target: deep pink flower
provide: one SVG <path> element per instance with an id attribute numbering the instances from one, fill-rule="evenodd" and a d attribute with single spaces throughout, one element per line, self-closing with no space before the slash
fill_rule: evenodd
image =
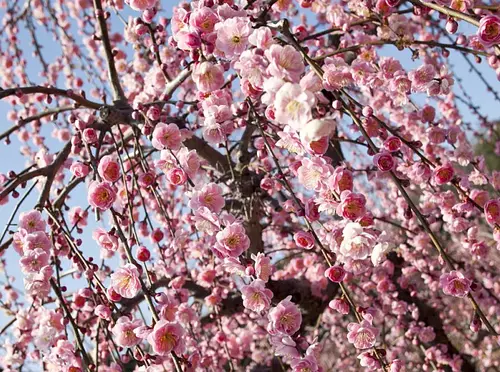
<path id="1" fill-rule="evenodd" d="M 111 183 L 115 182 L 119 179 L 121 174 L 119 162 L 110 155 L 106 155 L 101 158 L 99 162 L 98 169 L 98 174 L 102 177 L 104 181 L 111 182 Z"/>
<path id="2" fill-rule="evenodd" d="M 41 231 L 45 231 L 46 227 L 46 223 L 42 217 L 41 213 L 37 210 L 33 210 L 28 212 L 21 212 L 19 219 L 19 229 L 23 229 L 29 233 Z"/>
<path id="3" fill-rule="evenodd" d="M 330 280 L 335 283 L 339 283 L 343 281 L 346 275 L 346 272 L 342 266 L 333 266 L 331 267 L 330 267 L 325 271 L 324 276 Z"/>
<path id="4" fill-rule="evenodd" d="M 472 281 L 467 278 L 461 273 L 457 271 L 452 271 L 449 273 L 441 275 L 440 280 L 440 285 L 443 290 L 444 294 L 451 295 L 457 297 L 465 297 L 469 293 Z"/>
<path id="5" fill-rule="evenodd" d="M 394 169 L 396 162 L 392 155 L 388 152 L 381 152 L 376 154 L 373 158 L 373 162 L 381 172 L 388 172 Z"/>
<path id="6" fill-rule="evenodd" d="M 216 234 L 217 243 L 214 248 L 225 256 L 233 257 L 237 257 L 249 248 L 250 244 L 250 240 L 246 234 L 245 228 L 241 224 L 237 223 L 232 223 Z"/>
<path id="7" fill-rule="evenodd" d="M 270 310 L 268 316 L 270 322 L 268 325 L 268 331 L 272 334 L 280 333 L 278 334 L 293 335 L 298 331 L 302 322 L 302 315 L 297 305 L 291 302 L 291 296 L 289 296 L 283 300 L 275 307 Z"/>
<path id="8" fill-rule="evenodd" d="M 197 49 L 201 46 L 202 42 L 200 38 L 196 33 L 192 32 L 185 31 L 181 31 L 175 34 L 175 39 L 177 42 L 177 47 L 180 49 L 185 51 L 189 51 Z"/>
<path id="9" fill-rule="evenodd" d="M 136 266 L 132 264 L 127 264 L 122 267 L 117 269 L 111 276 L 111 287 L 120 295 L 125 298 L 132 298 L 136 296 L 141 289 L 140 276 L 139 272 Z"/>
<path id="10" fill-rule="evenodd" d="M 383 145 L 384 149 L 390 152 L 394 152 L 399 151 L 402 146 L 402 142 L 398 137 L 392 136 L 385 140 Z"/>
<path id="11" fill-rule="evenodd" d="M 363 216 L 366 212 L 365 206 L 366 200 L 363 194 L 358 193 L 354 193 L 346 190 L 341 193 L 340 197 L 341 201 L 336 210 L 337 214 L 342 217 L 349 219 L 353 221 Z"/>
<path id="12" fill-rule="evenodd" d="M 214 26 L 219 20 L 217 16 L 210 8 L 206 7 L 201 8 L 197 9 L 192 12 L 189 18 L 189 25 L 194 29 L 199 32 L 206 33 L 210 33 L 214 31 Z"/>
<path id="13" fill-rule="evenodd" d="M 480 21 L 479 27 L 477 31 L 477 35 L 480 41 L 485 47 L 489 47 L 500 42 L 500 18 L 495 15 L 487 15 L 489 16 L 482 17 Z"/>
<path id="14" fill-rule="evenodd" d="M 454 170 L 451 164 L 448 163 L 436 168 L 434 171 L 433 177 L 434 181 L 437 185 L 441 185 L 445 184 L 449 182 L 453 179 L 454 175 Z"/>
<path id="15" fill-rule="evenodd" d="M 295 233 L 293 237 L 296 244 L 300 247 L 306 249 L 313 249 L 315 244 L 314 239 L 311 233 L 303 231 L 298 231 L 300 232 Z"/>
<path id="16" fill-rule="evenodd" d="M 484 204 L 484 211 L 487 223 L 493 226 L 496 224 L 500 224 L 500 199 L 491 199 Z"/>
<path id="17" fill-rule="evenodd" d="M 118 240 L 117 236 L 109 234 L 108 232 L 101 228 L 97 227 L 93 232 L 92 235 L 93 239 L 98 243 L 98 245 L 105 249 L 109 251 L 116 251 L 118 248 Z"/>
<path id="18" fill-rule="evenodd" d="M 127 316 L 123 316 L 118 319 L 116 323 L 111 330 L 114 337 L 113 338 L 116 344 L 122 347 L 129 348 L 134 346 L 140 343 L 142 340 L 135 335 L 134 330 L 142 325 L 142 320 L 130 320 Z"/>
<path id="19" fill-rule="evenodd" d="M 147 339 L 152 348 L 154 353 L 158 355 L 167 355 L 173 350 L 177 355 L 181 355 L 184 350 L 184 329 L 177 323 L 172 323 L 162 319 L 156 323 L 152 332 L 148 335 Z"/>
<path id="20" fill-rule="evenodd" d="M 242 296 L 243 300 L 243 306 L 248 309 L 256 312 L 260 312 L 268 309 L 271 303 L 271 299 L 273 298 L 273 292 L 265 288 L 265 282 L 259 279 L 255 279 L 250 285 L 244 285 L 241 289 Z"/>
<path id="21" fill-rule="evenodd" d="M 192 78 L 196 85 L 199 91 L 206 93 L 214 91 L 221 88 L 223 86 L 224 82 L 223 68 L 219 65 L 208 62 L 204 61 L 206 62 L 199 63 L 194 66 L 192 73 Z"/>
<path id="22" fill-rule="evenodd" d="M 376 338 L 379 332 L 378 329 L 372 326 L 372 319 L 370 315 L 365 315 L 365 319 L 364 319 L 359 323 L 349 323 L 347 328 L 348 330 L 347 338 L 350 343 L 354 344 L 355 347 L 359 349 L 366 349 L 375 346 Z"/>
<path id="23" fill-rule="evenodd" d="M 177 125 L 173 123 L 170 124 L 160 123 L 155 126 L 152 136 L 152 143 L 155 148 L 159 150 L 168 149 L 175 151 L 179 149 L 181 145 L 182 141 L 181 133 Z"/>
<path id="24" fill-rule="evenodd" d="M 99 209 L 103 211 L 109 209 L 113 204 L 116 198 L 116 194 L 111 184 L 107 182 L 103 182 L 93 181 L 89 186 L 88 197 L 88 201 L 91 206 Z"/>
<path id="25" fill-rule="evenodd" d="M 183 169 L 179 168 L 172 168 L 167 171 L 166 176 L 167 179 L 169 183 L 176 186 L 181 185 L 183 185 L 187 180 L 187 176 Z"/>

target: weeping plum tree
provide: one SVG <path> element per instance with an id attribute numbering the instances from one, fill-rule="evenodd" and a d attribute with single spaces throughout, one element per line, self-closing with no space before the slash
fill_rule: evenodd
<path id="1" fill-rule="evenodd" d="M 5 117 L 0 139 L 4 140 L 0 182 L 1 216 L 6 223 L 0 242 L 3 272 L 0 364 L 4 371 L 189 371 L 420 371 L 487 371 L 499 368 L 500 172 L 487 169 L 483 155 L 474 155 L 475 144 L 486 139 L 499 155 L 499 127 L 482 113 L 481 99 L 463 86 L 471 81 L 499 105 L 498 85 L 482 71 L 500 76 L 500 6 L 481 0 L 336 0 L 205 0 L 177 3 L 153 0 L 2 0 L 0 37 L 0 102 Z M 471 70 L 460 75 L 451 65 L 460 58 Z M 464 121 L 464 109 L 474 117 L 475 123 Z"/>

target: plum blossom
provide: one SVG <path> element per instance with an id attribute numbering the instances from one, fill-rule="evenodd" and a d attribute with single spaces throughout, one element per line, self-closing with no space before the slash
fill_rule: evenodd
<path id="1" fill-rule="evenodd" d="M 195 83 L 199 91 L 206 93 L 219 89 L 223 86 L 224 82 L 223 70 L 221 66 L 205 61 L 206 62 L 199 63 L 194 66 L 192 74 L 192 78 Z"/>
<path id="2" fill-rule="evenodd" d="M 216 234 L 217 243 L 214 248 L 218 252 L 224 256 L 237 257 L 249 248 L 250 244 L 250 240 L 246 234 L 244 227 L 238 223 L 232 223 Z"/>
<path id="3" fill-rule="evenodd" d="M 472 281 L 467 278 L 461 273 L 457 271 L 451 271 L 450 273 L 446 273 L 441 275 L 439 283 L 445 294 L 457 297 L 465 297 L 469 293 Z"/>
<path id="4" fill-rule="evenodd" d="M 223 22 L 216 24 L 217 35 L 216 44 L 217 49 L 224 53 L 225 58 L 229 58 L 234 57 L 239 55 L 246 50 L 248 43 L 248 39 L 252 32 L 252 28 L 250 23 L 247 18 L 240 17 L 228 18 Z"/>
<path id="5" fill-rule="evenodd" d="M 300 53 L 291 45 L 287 45 L 283 47 L 277 44 L 273 44 L 265 51 L 265 55 L 270 63 L 266 70 L 268 74 L 293 83 L 298 83 L 301 75 L 304 71 L 305 67 Z"/>
<path id="6" fill-rule="evenodd" d="M 376 240 L 374 236 L 367 232 L 365 232 L 363 227 L 358 222 L 350 222 L 344 227 L 343 234 L 343 239 L 340 248 L 340 253 L 347 257 L 357 260 L 361 260 L 367 258 L 371 253 Z"/>
<path id="7" fill-rule="evenodd" d="M 147 339 L 152 348 L 154 353 L 158 355 L 167 355 L 173 350 L 177 355 L 181 355 L 185 347 L 183 335 L 184 336 L 185 330 L 177 323 L 169 322 L 163 319 L 158 322 L 155 325 L 152 332 L 148 335 Z"/>
<path id="8" fill-rule="evenodd" d="M 28 233 L 43 231 L 45 231 L 46 227 L 46 223 L 42 217 L 41 213 L 37 210 L 33 210 L 28 212 L 21 212 L 19 219 L 19 228 L 24 230 Z"/>
<path id="9" fill-rule="evenodd" d="M 279 89 L 276 94 L 275 103 L 275 115 L 278 122 L 289 125 L 295 130 L 300 131 L 312 118 L 312 109 L 315 104 L 315 98 L 313 94 L 302 89 L 299 84 L 285 83 Z"/>
<path id="10" fill-rule="evenodd" d="M 118 319 L 114 325 L 111 330 L 115 343 L 119 346 L 127 348 L 130 348 L 140 343 L 141 339 L 134 334 L 134 330 L 141 326 L 143 324 L 141 320 L 130 320 L 127 316 L 123 316 Z"/>
<path id="11" fill-rule="evenodd" d="M 175 151 L 179 149 L 182 141 L 181 133 L 177 125 L 173 123 L 170 124 L 160 123 L 155 126 L 152 136 L 152 143 L 155 148 L 159 150 L 168 149 Z"/>
<path id="12" fill-rule="evenodd" d="M 103 211 L 108 209 L 112 206 L 116 199 L 116 194 L 111 184 L 107 182 L 102 182 L 94 181 L 89 185 L 88 197 L 88 201 L 90 205 Z"/>
<path id="13" fill-rule="evenodd" d="M 367 349 L 372 347 L 375 345 L 377 334 L 378 336 L 379 330 L 372 326 L 372 315 L 366 314 L 363 320 L 359 323 L 349 323 L 347 328 L 348 330 L 347 338 L 349 343 L 352 343 L 358 349 Z"/>
<path id="14" fill-rule="evenodd" d="M 140 276 L 138 271 L 135 265 L 131 264 L 127 264 L 122 267 L 116 270 L 111 276 L 111 287 L 119 294 L 125 298 L 132 298 L 137 295 L 141 288 Z"/>
<path id="15" fill-rule="evenodd" d="M 248 309 L 256 312 L 260 312 L 266 310 L 270 307 L 271 301 L 273 294 L 270 290 L 265 288 L 265 282 L 259 279 L 255 279 L 252 283 L 248 285 L 244 285 L 241 289 L 242 296 L 243 300 L 243 306 Z"/>
<path id="16" fill-rule="evenodd" d="M 292 335 L 298 331 L 302 322 L 302 315 L 297 305 L 291 302 L 291 296 L 289 296 L 283 300 L 275 307 L 270 310 L 268 317 L 269 318 L 268 331 L 272 334 Z"/>
<path id="17" fill-rule="evenodd" d="M 201 190 L 193 192 L 189 205 L 193 209 L 197 209 L 201 207 L 205 207 L 209 210 L 215 213 L 219 213 L 222 209 L 224 207 L 225 201 L 222 195 L 222 188 L 214 183 L 209 183 L 201 188 Z"/>
<path id="18" fill-rule="evenodd" d="M 480 42 L 486 47 L 490 47 L 496 44 L 500 43 L 500 18 L 495 15 L 489 15 L 481 18 L 477 32 Z"/>

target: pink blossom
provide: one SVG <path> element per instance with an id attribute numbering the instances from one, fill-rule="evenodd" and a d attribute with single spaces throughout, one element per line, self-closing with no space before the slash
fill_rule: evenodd
<path id="1" fill-rule="evenodd" d="M 336 127 L 336 122 L 331 119 L 316 119 L 307 123 L 300 131 L 300 137 L 302 142 L 308 144 L 314 141 L 318 141 L 325 137 L 329 138 L 334 131 Z"/>
<path id="2" fill-rule="evenodd" d="M 111 182 L 111 183 L 115 182 L 119 179 L 121 174 L 119 162 L 114 159 L 112 155 L 106 155 L 101 158 L 99 162 L 98 169 L 98 174 L 102 177 L 104 181 Z"/>
<path id="3" fill-rule="evenodd" d="M 328 185 L 334 189 L 339 195 L 344 191 L 352 191 L 353 187 L 353 176 L 351 171 L 343 167 L 337 167 L 328 181 Z"/>
<path id="4" fill-rule="evenodd" d="M 156 1 L 157 0 L 130 0 L 129 4 L 132 9 L 139 11 L 143 11 L 147 9 L 151 8 L 155 5 Z"/>
<path id="5" fill-rule="evenodd" d="M 340 253 L 347 257 L 357 260 L 363 260 L 369 256 L 375 243 L 376 238 L 372 235 L 364 231 L 363 227 L 359 223 L 353 222 L 349 222 L 345 227 L 343 231 L 343 240 L 340 246 Z"/>
<path id="6" fill-rule="evenodd" d="M 369 351 L 368 351 L 361 353 L 358 357 L 359 360 L 360 358 L 360 365 L 370 371 L 375 371 L 380 370 L 381 366 L 379 361 L 373 353 Z"/>
<path id="7" fill-rule="evenodd" d="M 500 224 L 500 199 L 491 199 L 484 204 L 484 211 L 487 223 L 491 225 L 491 226 L 495 226 L 496 224 Z"/>
<path id="8" fill-rule="evenodd" d="M 376 338 L 379 332 L 376 328 L 372 326 L 372 317 L 366 314 L 364 319 L 359 323 L 349 323 L 347 328 L 348 330 L 347 338 L 349 343 L 352 343 L 358 349 L 366 349 L 375 346 Z"/>
<path id="9" fill-rule="evenodd" d="M 193 32 L 183 31 L 179 31 L 179 32 L 175 34 L 175 39 L 177 42 L 177 47 L 182 50 L 187 51 L 189 51 L 197 49 L 201 46 L 202 42 L 200 38 L 197 34 Z"/>
<path id="10" fill-rule="evenodd" d="M 109 251 L 116 251 L 118 247 L 118 240 L 117 236 L 113 235 L 110 234 L 103 229 L 98 227 L 93 231 L 92 235 L 93 239 L 103 248 Z"/>
<path id="11" fill-rule="evenodd" d="M 210 8 L 206 7 L 202 7 L 192 12 L 189 18 L 189 25 L 195 30 L 199 32 L 206 33 L 210 33 L 214 31 L 214 26 L 219 20 L 217 16 Z"/>
<path id="12" fill-rule="evenodd" d="M 168 149 L 175 151 L 179 149 L 182 142 L 181 133 L 177 125 L 173 123 L 170 124 L 160 123 L 155 126 L 152 136 L 152 143 L 155 148 L 159 150 Z"/>
<path id="13" fill-rule="evenodd" d="M 265 288 L 265 282 L 259 279 L 255 279 L 250 285 L 244 285 L 241 289 L 242 296 L 243 300 L 243 306 L 248 309 L 256 312 L 260 312 L 268 309 L 271 303 L 271 299 L 273 298 L 273 294 L 270 290 Z"/>
<path id="14" fill-rule="evenodd" d="M 45 250 L 38 248 L 31 250 L 27 250 L 24 255 L 20 260 L 21 270 L 25 273 L 32 273 L 39 272 L 44 266 L 48 265 L 49 261 L 49 256 Z"/>
<path id="15" fill-rule="evenodd" d="M 453 179 L 454 175 L 454 170 L 451 164 L 448 163 L 436 168 L 434 171 L 433 177 L 434 181 L 437 185 L 441 185 L 445 184 L 449 182 Z"/>
<path id="16" fill-rule="evenodd" d="M 337 214 L 342 217 L 349 219 L 353 221 L 361 217 L 365 214 L 366 210 L 365 208 L 366 200 L 363 194 L 358 193 L 354 193 L 347 190 L 342 192 L 340 196 L 341 200 L 336 210 Z"/>
<path id="17" fill-rule="evenodd" d="M 342 266 L 334 266 L 330 267 L 325 271 L 324 276 L 330 280 L 335 283 L 339 283 L 343 281 L 346 275 L 346 271 L 344 270 Z"/>
<path id="18" fill-rule="evenodd" d="M 113 204 L 116 198 L 116 194 L 111 184 L 107 182 L 103 182 L 93 181 L 89 186 L 88 197 L 88 201 L 91 206 L 99 209 L 103 211 L 109 209 Z"/>
<path id="19" fill-rule="evenodd" d="M 270 310 L 268 316 L 269 321 L 268 330 L 271 334 L 282 334 L 291 336 L 298 331 L 302 322 L 302 315 L 297 305 L 291 302 L 291 296 L 289 296 L 283 300 L 275 307 Z"/>
<path id="20" fill-rule="evenodd" d="M 252 254 L 251 258 L 254 260 L 255 264 L 254 263 L 255 273 L 256 277 L 264 282 L 268 281 L 273 272 L 273 266 L 270 257 L 264 255 L 264 254 L 260 252 L 256 255 Z"/>
<path id="21" fill-rule="evenodd" d="M 148 335 L 147 339 L 152 348 L 154 353 L 158 355 L 167 355 L 173 350 L 177 355 L 181 355 L 184 350 L 184 329 L 177 323 L 173 323 L 162 319 L 156 323 L 152 332 Z"/>
<path id="22" fill-rule="evenodd" d="M 214 183 L 209 183 L 201 188 L 201 190 L 193 192 L 189 205 L 192 209 L 197 209 L 201 207 L 206 207 L 211 211 L 217 213 L 221 211 L 224 206 L 225 202 L 224 198 L 222 196 L 222 191 L 221 187 Z"/>
<path id="23" fill-rule="evenodd" d="M 349 313 L 350 307 L 348 302 L 344 299 L 337 298 L 331 301 L 330 300 L 329 306 L 331 309 L 336 311 L 341 314 L 346 315 Z"/>
<path id="24" fill-rule="evenodd" d="M 206 62 L 199 63 L 194 66 L 192 74 L 192 78 L 196 85 L 199 91 L 206 93 L 219 89 L 223 86 L 224 83 L 223 68 L 219 65 L 204 61 Z"/>
<path id="25" fill-rule="evenodd" d="M 21 212 L 19 219 L 19 229 L 23 229 L 29 233 L 41 231 L 45 231 L 46 227 L 46 223 L 42 217 L 41 213 L 37 210 L 33 210 L 28 212 Z"/>
<path id="26" fill-rule="evenodd" d="M 117 269 L 111 276 L 111 287 L 120 295 L 125 298 L 132 298 L 136 296 L 141 289 L 140 275 L 135 265 L 131 264 L 127 264 L 122 267 Z"/>
<path id="27" fill-rule="evenodd" d="M 377 154 L 373 157 L 373 162 L 378 168 L 381 172 L 389 172 L 393 170 L 395 168 L 396 162 L 392 155 L 388 152 L 381 152 Z"/>
<path id="28" fill-rule="evenodd" d="M 290 125 L 295 130 L 300 131 L 312 118 L 312 109 L 315 103 L 315 99 L 312 93 L 307 91 L 303 91 L 299 84 L 285 83 L 281 87 L 276 94 L 276 98 L 274 103 L 276 120 L 281 123 Z"/>
<path id="29" fill-rule="evenodd" d="M 304 158 L 301 165 L 298 169 L 298 179 L 301 184 L 307 189 L 312 190 L 316 190 L 321 186 L 321 182 L 325 177 L 329 169 L 320 159 L 316 158 L 312 159 Z"/>
<path id="30" fill-rule="evenodd" d="M 351 73 L 346 68 L 338 67 L 333 64 L 328 64 L 324 66 L 324 70 L 323 81 L 325 89 L 333 91 L 334 90 L 338 90 L 343 88 L 347 86 L 353 82 L 353 78 Z"/>
<path id="31" fill-rule="evenodd" d="M 412 83 L 412 90 L 415 92 L 424 92 L 427 88 L 436 75 L 436 71 L 433 65 L 428 64 L 424 64 L 417 69 L 409 72 L 408 76 Z"/>
<path id="32" fill-rule="evenodd" d="M 183 169 L 179 168 L 172 168 L 167 171 L 166 176 L 167 179 L 169 183 L 176 186 L 181 185 L 183 185 L 187 180 L 187 176 Z"/>
<path id="33" fill-rule="evenodd" d="M 313 249 L 315 244 L 314 239 L 311 233 L 302 231 L 298 231 L 300 232 L 295 233 L 293 238 L 294 238 L 295 243 L 300 247 L 306 249 Z"/>
<path id="34" fill-rule="evenodd" d="M 477 31 L 477 35 L 481 43 L 486 47 L 490 47 L 500 42 L 500 18 L 495 15 L 489 15 L 481 18 L 478 30 Z"/>
<path id="35" fill-rule="evenodd" d="M 224 53 L 225 58 L 229 58 L 240 55 L 244 51 L 246 50 L 248 43 L 248 39 L 252 32 L 251 25 L 247 18 L 239 17 L 226 19 L 224 22 L 216 24 L 217 35 L 216 44 L 217 49 Z"/>
<path id="36" fill-rule="evenodd" d="M 217 245 L 213 248 L 225 256 L 236 257 L 240 255 L 249 248 L 250 244 L 250 240 L 246 234 L 244 227 L 238 223 L 232 223 L 216 234 Z"/>
<path id="37" fill-rule="evenodd" d="M 70 168 L 71 173 L 76 177 L 79 178 L 83 178 L 87 176 L 90 170 L 89 166 L 83 163 L 79 162 L 73 162 Z"/>
<path id="38" fill-rule="evenodd" d="M 315 357 L 312 355 L 306 355 L 305 357 L 301 358 L 296 358 L 291 361 L 290 366 L 291 367 L 293 372 L 316 372 L 320 371 L 318 364 Z"/>
<path id="39" fill-rule="evenodd" d="M 250 36 L 248 40 L 253 45 L 261 49 L 266 50 L 271 47 L 271 45 L 275 43 L 272 33 L 271 29 L 267 27 L 260 27 L 255 30 Z"/>
<path id="40" fill-rule="evenodd" d="M 127 316 L 123 316 L 118 319 L 116 323 L 111 330 L 112 334 L 113 334 L 115 343 L 119 346 L 127 348 L 130 348 L 140 343 L 141 339 L 137 337 L 133 331 L 142 325 L 142 320 L 130 320 Z"/>
<path id="41" fill-rule="evenodd" d="M 445 294 L 457 297 L 465 297 L 469 293 L 472 281 L 467 278 L 461 273 L 457 271 L 452 271 L 449 273 L 441 275 L 440 280 L 440 286 Z"/>
<path id="42" fill-rule="evenodd" d="M 30 234 L 28 234 L 24 237 L 22 247 L 24 252 L 30 250 L 34 250 L 38 248 L 42 249 L 43 251 L 48 252 L 52 246 L 52 244 L 46 233 L 41 231 L 37 231 Z"/>
<path id="43" fill-rule="evenodd" d="M 305 67 L 300 53 L 291 45 L 287 45 L 283 47 L 277 44 L 273 44 L 265 51 L 265 55 L 270 63 L 266 70 L 268 74 L 293 83 L 298 83 L 301 75 L 304 71 Z"/>
<path id="44" fill-rule="evenodd" d="M 110 321 L 111 319 L 112 312 L 110 308 L 108 306 L 101 304 L 95 307 L 94 314 L 100 318 L 104 320 Z"/>

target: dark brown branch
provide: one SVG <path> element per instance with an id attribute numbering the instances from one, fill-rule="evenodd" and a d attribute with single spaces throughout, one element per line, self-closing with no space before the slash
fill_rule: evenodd
<path id="1" fill-rule="evenodd" d="M 85 107 L 95 109 L 99 108 L 103 105 L 89 100 L 82 96 L 77 94 L 70 90 L 65 90 L 51 87 L 37 86 L 32 86 L 30 87 L 23 87 L 4 89 L 5 90 L 0 89 L 0 99 L 2 99 L 19 93 L 26 94 L 34 94 L 38 93 L 57 96 L 65 97 L 70 99 L 74 101 L 78 104 Z"/>

